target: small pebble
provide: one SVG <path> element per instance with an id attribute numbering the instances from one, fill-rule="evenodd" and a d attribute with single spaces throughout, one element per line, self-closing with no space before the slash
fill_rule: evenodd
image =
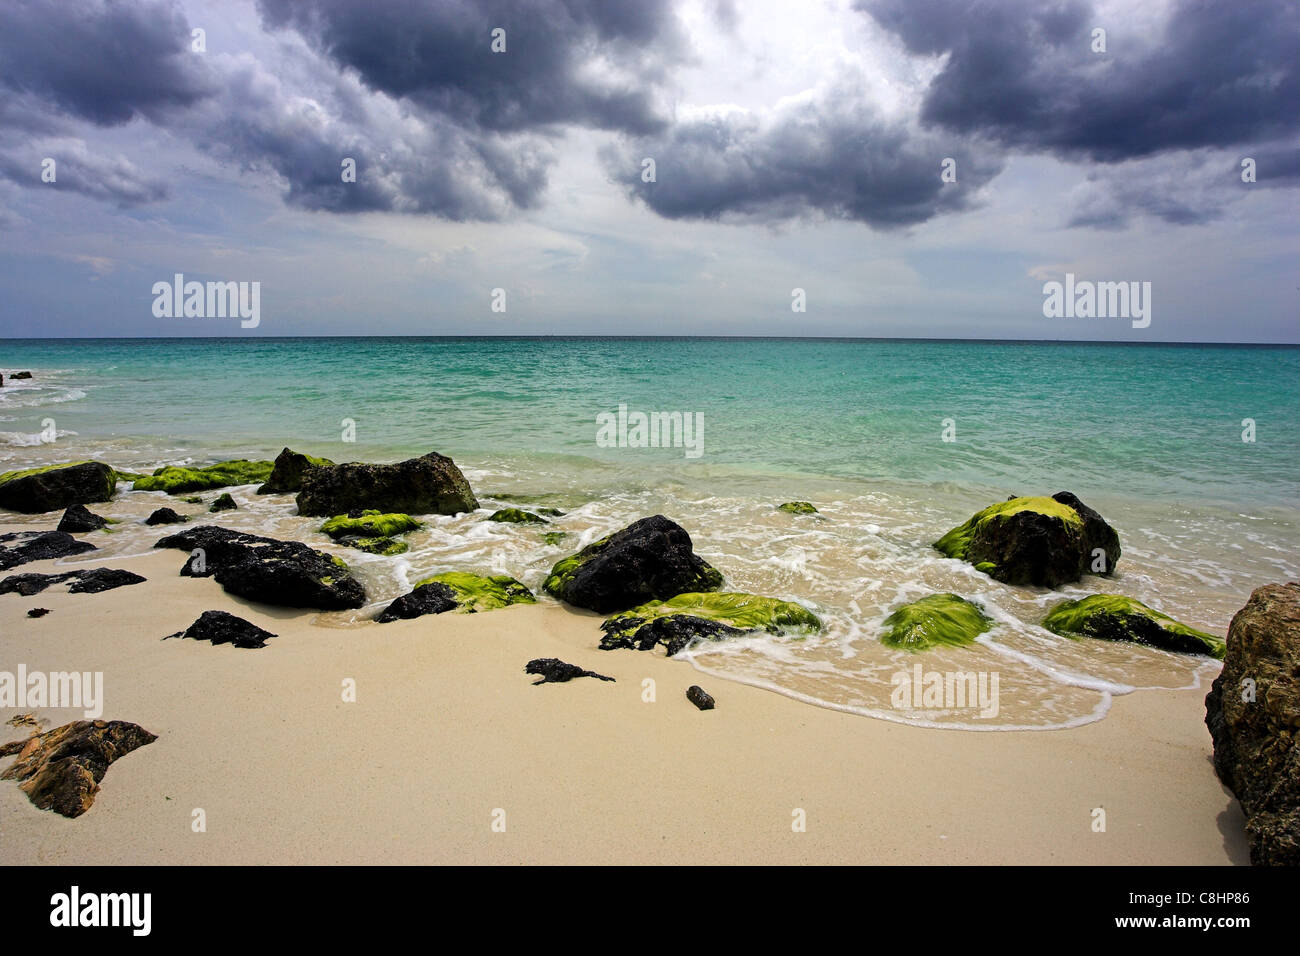
<path id="1" fill-rule="evenodd" d="M 710 710 L 715 708 L 715 702 L 713 698 L 698 685 L 693 685 L 687 689 L 686 697 L 701 710 Z"/>

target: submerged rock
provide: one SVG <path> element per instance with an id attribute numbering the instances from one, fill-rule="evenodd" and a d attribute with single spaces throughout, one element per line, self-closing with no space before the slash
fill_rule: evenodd
<path id="1" fill-rule="evenodd" d="M 66 817 L 76 818 L 90 808 L 108 767 L 119 758 L 156 740 L 156 736 L 136 724 L 123 721 L 81 720 L 61 726 L 18 743 L 17 760 L 0 775 L 0 779 L 14 779 L 37 808 L 52 810 Z M 4 749 L 14 752 L 12 744 Z"/>
<path id="2" fill-rule="evenodd" d="M 306 516 L 327 516 L 345 514 L 355 509 L 372 509 L 387 513 L 452 515 L 477 510 L 478 504 L 466 479 L 451 459 L 436 453 L 430 453 L 422 457 L 391 464 L 352 463 L 308 469 L 303 475 L 301 489 L 297 498 L 299 513 Z"/>
<path id="3" fill-rule="evenodd" d="M 702 711 L 715 709 L 716 703 L 713 697 L 706 692 L 698 685 L 691 685 L 686 692 L 686 697 L 690 701 Z"/>
<path id="4" fill-rule="evenodd" d="M 239 617 L 221 610 L 209 610 L 204 612 L 186 630 L 169 635 L 163 639 L 180 638 L 211 642 L 214 646 L 228 643 L 238 648 L 254 649 L 265 647 L 267 640 L 277 636 Z"/>
<path id="5" fill-rule="evenodd" d="M 885 630 L 880 641 L 889 646 L 917 652 L 941 645 L 960 646 L 974 643 L 978 636 L 993 627 L 993 621 L 975 604 L 955 594 L 941 593 L 930 595 L 897 608 L 884 621 Z"/>
<path id="6" fill-rule="evenodd" d="M 548 523 L 545 518 L 531 512 L 512 507 L 498 510 L 489 516 L 486 520 L 495 522 L 527 524 L 527 523 L 542 524 Z"/>
<path id="7" fill-rule="evenodd" d="M 818 509 L 809 502 L 803 501 L 791 501 L 777 506 L 778 510 L 793 514 L 802 515 L 819 514 Z"/>
<path id="8" fill-rule="evenodd" d="M 98 461 L 83 461 L 0 473 L 0 507 L 24 513 L 40 513 L 67 508 L 71 505 L 110 501 L 116 488 L 117 474 L 110 466 Z"/>
<path id="9" fill-rule="evenodd" d="M 663 600 L 684 593 L 716 590 L 724 583 L 722 574 L 695 554 L 690 536 L 681 526 L 661 515 L 642 519 L 556 563 L 544 584 L 544 590 L 567 603 L 602 613 L 622 611 L 651 600 Z"/>
<path id="10" fill-rule="evenodd" d="M 542 535 L 543 542 L 549 546 L 558 546 L 568 537 L 568 533 L 563 531 L 553 531 L 551 532 L 544 532 Z"/>
<path id="11" fill-rule="evenodd" d="M 1111 576 L 1121 553 L 1118 535 L 1099 515 L 1068 491 L 1050 497 L 1019 497 L 987 507 L 934 543 L 934 547 L 946 556 L 969 562 L 998 581 L 1009 584 L 1053 587 L 1079 580 L 1085 571 Z"/>
<path id="12" fill-rule="evenodd" d="M 381 624 L 403 619 L 412 619 L 429 614 L 438 614 L 453 610 L 458 607 L 456 593 L 447 585 L 436 582 L 416 586 L 411 592 L 396 599 L 374 619 Z"/>
<path id="13" fill-rule="evenodd" d="M 168 507 L 165 507 L 154 510 L 145 520 L 146 525 L 154 526 L 164 524 L 184 523 L 189 519 Z"/>
<path id="14" fill-rule="evenodd" d="M 333 610 L 360 608 L 366 601 L 365 591 L 341 559 L 333 558 L 300 542 L 281 540 L 248 534 L 214 526 L 202 525 L 160 539 L 154 546 L 193 552 L 180 573 L 184 576 L 213 576 L 227 592 L 267 604 Z"/>
<path id="15" fill-rule="evenodd" d="M 267 481 L 274 464 L 269 461 L 253 461 L 238 459 L 197 468 L 193 467 L 167 466 L 156 469 L 152 475 L 139 478 L 132 484 L 135 491 L 164 491 L 174 495 L 223 487 L 251 484 Z"/>
<path id="16" fill-rule="evenodd" d="M 237 504 L 229 493 L 227 492 L 218 496 L 213 502 L 208 510 L 212 513 L 230 510 L 234 510 L 238 508 Z"/>
<path id="17" fill-rule="evenodd" d="M 274 461 L 272 470 L 265 483 L 257 489 L 256 494 L 283 493 L 296 492 L 300 490 L 304 474 L 312 468 L 329 467 L 336 464 L 329 459 L 315 457 L 293 451 L 286 446 Z"/>
<path id="18" fill-rule="evenodd" d="M 0 581 L 0 594 L 15 593 L 24 596 L 31 596 L 42 592 L 54 584 L 72 581 L 68 588 L 69 593 L 98 593 L 124 586 L 142 583 L 146 580 L 143 576 L 123 569 L 93 568 L 53 574 L 29 573 L 9 576 Z"/>
<path id="19" fill-rule="evenodd" d="M 533 686 L 553 682 L 567 682 L 576 678 L 589 677 L 613 683 L 614 679 L 553 658 L 535 659 L 528 662 L 524 673 L 541 676 L 541 680 L 533 682 Z"/>
<path id="20" fill-rule="evenodd" d="M 395 556 L 405 553 L 409 550 L 409 546 L 406 542 L 387 537 L 346 537 L 338 540 L 339 544 L 379 556 Z"/>
<path id="21" fill-rule="evenodd" d="M 1206 723 L 1214 742 L 1214 766 L 1221 781 L 1236 794 L 1245 814 L 1252 864 L 1300 866 L 1300 680 L 1300 582 L 1259 587 L 1232 620 L 1227 634 L 1225 663 L 1206 698 Z"/>
<path id="22" fill-rule="evenodd" d="M 628 649 L 650 650 L 659 645 L 666 647 L 668 656 L 674 656 L 697 640 L 721 640 L 762 632 L 777 634 L 787 630 L 820 630 L 821 622 L 812 612 L 795 603 L 762 596 L 737 592 L 712 593 L 695 592 L 678 595 L 666 601 L 649 602 L 608 619 L 600 625 L 605 634 L 599 645 L 601 650 Z"/>
<path id="23" fill-rule="evenodd" d="M 35 561 L 65 557 L 97 550 L 95 546 L 87 542 L 77 540 L 65 532 L 52 531 L 48 532 L 19 532 L 0 534 L 0 571 Z"/>
<path id="24" fill-rule="evenodd" d="M 94 531 L 106 527 L 110 522 L 106 519 L 91 512 L 83 504 L 75 504 L 67 508 L 55 530 L 68 533 L 78 533 Z"/>
<path id="25" fill-rule="evenodd" d="M 1181 653 L 1203 654 L 1220 659 L 1224 656 L 1224 640 L 1182 624 L 1134 599 L 1117 594 L 1097 594 L 1078 600 L 1068 600 L 1054 606 L 1043 621 L 1043 627 L 1056 634 L 1068 637 L 1083 636 L 1106 640 L 1130 642 Z"/>

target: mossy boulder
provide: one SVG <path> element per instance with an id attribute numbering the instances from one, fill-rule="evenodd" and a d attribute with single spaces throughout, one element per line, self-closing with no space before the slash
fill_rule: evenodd
<path id="1" fill-rule="evenodd" d="M 495 609 L 517 604 L 533 604 L 537 602 L 531 591 L 524 585 L 508 575 L 483 576 L 465 572 L 445 572 L 420 580 L 416 585 L 416 590 L 424 585 L 439 584 L 450 588 L 460 612 L 470 613 Z"/>
<path id="2" fill-rule="evenodd" d="M 664 600 L 686 592 L 715 591 L 723 585 L 723 575 L 694 553 L 690 536 L 681 526 L 661 515 L 642 519 L 556 563 L 543 585 L 546 592 L 570 604 L 607 614 L 626 610 L 652 600 Z"/>
<path id="3" fill-rule="evenodd" d="M 409 543 L 394 538 L 380 536 L 378 537 L 346 537 L 339 539 L 339 543 L 352 548 L 380 556 L 390 557 L 406 553 L 409 549 Z"/>
<path id="4" fill-rule="evenodd" d="M 229 510 L 235 510 L 239 507 L 232 497 L 229 493 L 222 493 L 213 501 L 208 510 L 213 513 Z"/>
<path id="5" fill-rule="evenodd" d="M 803 501 L 790 501 L 777 506 L 778 510 L 789 513 L 799 515 L 804 515 L 819 514 L 818 509 L 809 502 Z"/>
<path id="6" fill-rule="evenodd" d="M 320 530 L 327 535 L 336 539 L 348 537 L 389 538 L 421 528 L 419 521 L 404 513 L 382 513 L 376 510 L 368 509 L 348 515 L 339 515 L 332 517 L 321 526 Z"/>
<path id="7" fill-rule="evenodd" d="M 0 474 L 0 508 L 31 514 L 65 509 L 72 505 L 111 501 L 116 486 L 117 472 L 105 463 L 94 461 L 79 461 L 21 470 L 8 471 Z"/>
<path id="8" fill-rule="evenodd" d="M 1113 594 L 1096 594 L 1079 600 L 1065 601 L 1054 606 L 1043 621 L 1043 627 L 1056 634 L 1068 637 L 1089 637 L 1106 640 L 1130 642 L 1181 653 L 1203 654 L 1219 659 L 1223 659 L 1225 648 L 1223 639 L 1190 627 L 1129 597 Z"/>
<path id="9" fill-rule="evenodd" d="M 385 513 L 453 515 L 477 510 L 478 504 L 467 481 L 453 460 L 434 452 L 421 457 L 392 464 L 351 463 L 306 469 L 302 477 L 302 487 L 297 497 L 298 513 L 307 516 L 328 516 L 348 513 L 358 509 L 372 509 Z"/>
<path id="10" fill-rule="evenodd" d="M 953 593 L 940 593 L 930 595 L 897 608 L 884 621 L 885 630 L 880 639 L 884 645 L 912 651 L 921 651 L 937 646 L 962 646 L 974 643 L 979 635 L 993 627 L 993 621 L 975 604 Z"/>
<path id="11" fill-rule="evenodd" d="M 934 547 L 946 556 L 965 561 L 997 580 L 1008 584 L 1053 587 L 1079 580 L 1086 571 L 1111 576 L 1121 553 L 1118 534 L 1100 515 L 1069 492 L 1061 492 L 1051 497 L 1017 497 L 987 507 L 934 543 Z"/>
<path id="12" fill-rule="evenodd" d="M 758 632 L 779 633 L 788 630 L 820 631 L 822 623 L 815 614 L 798 604 L 769 597 L 739 592 L 694 592 L 680 594 L 667 600 L 649 602 L 608 618 L 600 627 L 605 634 L 600 643 L 600 649 L 633 648 L 647 651 L 662 644 L 670 657 L 697 640 L 721 640 Z"/>
<path id="13" fill-rule="evenodd" d="M 139 478 L 134 482 L 133 489 L 139 491 L 162 491 L 175 495 L 224 487 L 252 484 L 265 481 L 272 471 L 273 463 L 269 461 L 253 461 L 238 459 L 201 467 L 164 466 L 155 470 L 152 475 Z"/>
<path id="14" fill-rule="evenodd" d="M 512 507 L 495 511 L 486 520 L 495 522 L 529 524 L 543 524 L 548 523 L 545 518 L 531 512 Z"/>
<path id="15" fill-rule="evenodd" d="M 285 446 L 274 461 L 272 470 L 265 483 L 257 489 L 256 494 L 283 493 L 296 492 L 300 490 L 304 474 L 310 469 L 334 466 L 334 462 L 328 459 L 295 452 Z"/>

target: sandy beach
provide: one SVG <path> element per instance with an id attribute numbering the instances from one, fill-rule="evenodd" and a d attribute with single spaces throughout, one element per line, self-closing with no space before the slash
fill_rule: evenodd
<path id="1" fill-rule="evenodd" d="M 819 708 L 767 691 L 698 674 L 689 664 L 654 653 L 597 650 L 599 616 L 549 603 L 346 628 L 315 624 L 317 613 L 256 605 L 226 594 L 214 580 L 178 577 L 183 554 L 164 550 L 133 558 L 32 562 L 20 571 L 47 572 L 101 564 L 140 572 L 148 582 L 99 594 L 67 594 L 59 584 L 34 597 L 0 596 L 5 668 L 104 672 L 104 718 L 137 722 L 159 738 L 111 765 L 92 808 L 77 820 L 36 809 L 12 781 L 0 781 L 0 864 L 460 863 L 1239 864 L 1249 861 L 1241 809 L 1215 777 L 1200 690 L 1138 692 L 1118 698 L 1104 720 L 1065 731 L 980 733 L 912 727 Z M 226 609 L 279 635 L 257 651 L 161 637 L 185 628 L 206 609 Z M 558 657 L 617 679 L 534 686 L 523 665 L 536 657 Z M 34 710 L 44 731 L 82 716 L 80 711 Z M 701 713 L 684 696 L 698 682 L 717 699 L 717 709 Z M 21 738 L 29 731 L 5 725 L 0 742 Z M 1093 832 L 1094 809 L 1105 809 L 1106 832 Z M 355 680 L 356 702 L 342 701 L 346 679 Z M 196 807 L 204 812 L 206 832 L 192 829 Z M 654 680 L 655 702 L 643 701 L 645 679 Z M 796 809 L 806 814 L 806 832 L 794 832 Z M 53 611 L 40 619 L 25 616 L 33 606 Z"/>

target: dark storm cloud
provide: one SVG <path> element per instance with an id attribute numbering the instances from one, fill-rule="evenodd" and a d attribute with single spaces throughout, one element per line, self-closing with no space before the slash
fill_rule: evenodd
<path id="1" fill-rule="evenodd" d="M 1175 150 L 1265 142 L 1296 133 L 1300 126 L 1300 20 L 1294 0 L 1260 0 L 1246 4 L 1224 0 L 1182 0 L 1174 5 L 1159 37 L 1133 36 L 1124 21 L 1105 21 L 1084 0 L 1003 0 L 975 5 L 957 0 L 858 0 L 857 6 L 900 37 L 911 53 L 949 55 L 925 95 L 921 121 L 956 132 L 989 136 L 1010 147 L 1046 151 L 1063 158 L 1113 162 Z M 1107 30 L 1107 53 L 1091 51 L 1091 31 L 1099 27 Z"/>
<path id="2" fill-rule="evenodd" d="M 686 47 L 669 0 L 614 3 L 603 0 L 392 0 L 381 4 L 366 4 L 345 0 L 258 0 L 267 26 L 293 29 L 336 64 L 355 71 L 367 86 L 468 125 L 494 131 L 519 131 L 563 123 L 640 133 L 658 128 L 665 120 L 654 93 L 666 66 L 684 56 Z M 506 53 L 491 52 L 492 30 L 505 30 Z"/>
<path id="3" fill-rule="evenodd" d="M 33 95 L 51 103 L 61 112 L 103 126 L 121 125 L 141 114 L 155 121 L 174 109 L 190 106 L 210 92 L 190 51 L 190 35 L 183 16 L 170 3 L 135 0 L 130 3 L 106 3 L 95 0 L 6 0 L 0 4 L 0 81 L 8 95 Z"/>
<path id="4" fill-rule="evenodd" d="M 862 85 L 847 75 L 825 92 L 766 120 L 741 111 L 681 121 L 661 137 L 643 138 L 617 150 L 607 150 L 603 156 L 609 175 L 661 216 L 674 219 L 752 220 L 774 222 L 812 215 L 863 222 L 882 230 L 915 224 L 941 213 L 970 208 L 978 189 L 1000 171 L 1001 159 L 986 150 L 973 149 L 967 140 L 922 132 L 901 121 L 888 121 L 875 112 Z M 947 157 L 956 160 L 957 183 L 943 183 L 940 166 Z M 655 182 L 643 182 L 643 158 L 655 159 Z"/>

